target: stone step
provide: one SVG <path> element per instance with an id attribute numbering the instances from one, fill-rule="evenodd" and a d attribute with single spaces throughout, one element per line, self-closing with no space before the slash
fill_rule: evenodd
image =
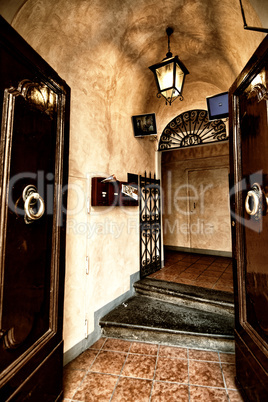
<path id="1" fill-rule="evenodd" d="M 213 313 L 229 315 L 234 316 L 234 297 L 232 293 L 204 288 L 154 279 L 145 278 L 133 284 L 137 294 L 158 299 L 185 306 L 194 308 Z"/>
<path id="2" fill-rule="evenodd" d="M 148 342 L 156 342 L 194 348 L 230 352 L 234 352 L 234 320 L 233 316 L 213 313 L 148 297 L 140 295 L 135 295 L 103 317 L 100 322 L 104 336 Z"/>

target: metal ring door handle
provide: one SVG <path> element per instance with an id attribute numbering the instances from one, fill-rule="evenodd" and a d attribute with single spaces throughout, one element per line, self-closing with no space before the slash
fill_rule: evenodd
<path id="1" fill-rule="evenodd" d="M 32 185 L 28 185 L 23 191 L 23 195 L 22 195 L 24 202 L 24 207 L 25 215 L 24 219 L 26 224 L 32 223 L 34 221 L 40 219 L 43 215 L 45 211 L 45 204 L 43 199 L 39 194 L 37 191 L 36 187 Z M 32 208 L 37 204 L 38 201 L 39 205 L 37 212 Z"/>
<path id="2" fill-rule="evenodd" d="M 256 193 L 256 192 L 253 191 L 252 190 L 248 191 L 245 202 L 245 206 L 246 212 L 250 215 L 256 215 L 259 209 L 260 199 Z M 251 208 L 250 204 L 250 201 L 251 197 L 253 201 L 252 206 Z"/>
<path id="3" fill-rule="evenodd" d="M 258 220 L 260 219 L 262 215 L 263 203 L 263 195 L 262 190 L 259 184 L 258 183 L 254 183 L 252 187 L 248 192 L 245 201 L 245 207 L 246 211 L 249 215 L 254 217 L 254 219 Z"/>

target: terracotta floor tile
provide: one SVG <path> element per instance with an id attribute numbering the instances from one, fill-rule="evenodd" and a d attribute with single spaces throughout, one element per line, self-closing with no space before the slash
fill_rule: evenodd
<path id="1" fill-rule="evenodd" d="M 189 400 L 189 394 L 188 385 L 185 385 L 173 383 L 168 383 L 155 381 L 153 387 L 151 402 L 188 402 Z"/>
<path id="2" fill-rule="evenodd" d="M 163 358 L 159 357 L 157 364 L 155 379 L 157 380 L 166 381 L 185 383 L 188 383 L 188 365 L 187 360 L 179 359 Z"/>
<path id="3" fill-rule="evenodd" d="M 124 378 L 120 378 L 118 385 L 116 387 L 114 394 L 112 398 L 112 402 L 148 402 L 150 396 L 152 385 L 152 381 L 138 379 L 128 378 L 122 377 Z"/>
<path id="4" fill-rule="evenodd" d="M 160 346 L 159 351 L 159 356 L 163 357 L 176 358 L 187 359 L 187 349 L 173 346 Z"/>
<path id="5" fill-rule="evenodd" d="M 185 257 L 185 253 L 174 252 L 172 253 L 169 251 L 166 255 L 166 257 L 168 262 L 171 261 L 177 261 Z"/>
<path id="6" fill-rule="evenodd" d="M 233 284 L 233 280 L 231 279 L 223 278 L 221 276 L 217 282 L 218 284 L 222 284 L 226 286 L 232 286 Z"/>
<path id="7" fill-rule="evenodd" d="M 65 367 L 68 369 L 78 369 L 87 371 L 90 367 L 97 355 L 99 351 L 98 350 L 88 349 L 72 361 Z"/>
<path id="8" fill-rule="evenodd" d="M 194 273 L 203 274 L 201 273 L 205 272 L 203 268 L 200 268 L 191 266 L 191 267 L 186 269 L 185 272 L 190 273 L 196 274 Z"/>
<path id="9" fill-rule="evenodd" d="M 186 256 L 180 261 L 191 263 L 197 262 L 199 259 L 199 257 L 195 257 L 194 255 L 190 254 Z"/>
<path id="10" fill-rule="evenodd" d="M 207 351 L 191 349 L 189 349 L 189 359 L 202 360 L 206 361 L 210 361 L 219 362 L 219 357 L 217 352 Z"/>
<path id="11" fill-rule="evenodd" d="M 158 273 L 154 273 L 150 275 L 148 275 L 148 278 L 153 278 L 157 279 L 158 275 Z"/>
<path id="12" fill-rule="evenodd" d="M 233 286 L 227 286 L 214 284 L 216 285 L 212 287 L 214 288 L 212 289 L 216 290 L 225 291 L 231 293 L 233 293 Z"/>
<path id="13" fill-rule="evenodd" d="M 91 349 L 101 349 L 106 340 L 106 338 L 101 338 L 93 344 L 90 348 Z"/>
<path id="14" fill-rule="evenodd" d="M 184 272 L 182 273 L 177 277 L 179 278 L 191 280 L 196 280 L 199 275 L 199 273 L 193 273 L 195 274 L 191 273 Z"/>
<path id="15" fill-rule="evenodd" d="M 188 279 L 178 278 L 180 277 L 176 278 L 175 278 L 174 282 L 177 283 L 185 284 L 195 286 L 196 284 L 196 282 Z"/>
<path id="16" fill-rule="evenodd" d="M 121 374 L 123 376 L 140 378 L 145 379 L 153 379 L 155 368 L 156 361 L 156 357 L 152 357 L 145 355 L 141 355 L 129 354 L 125 363 L 124 368 Z"/>
<path id="17" fill-rule="evenodd" d="M 192 264 L 192 263 L 187 261 L 181 260 L 175 264 L 178 266 L 185 267 L 186 267 L 186 268 L 191 266 Z"/>
<path id="18" fill-rule="evenodd" d="M 222 369 L 224 376 L 227 388 L 232 389 L 237 389 L 236 383 L 235 382 L 235 378 L 236 372 L 235 365 L 233 364 L 222 363 Z"/>
<path id="19" fill-rule="evenodd" d="M 168 267 L 166 268 L 170 268 L 170 267 L 175 265 L 176 264 L 180 262 L 180 259 L 173 259 L 175 260 L 165 261 L 165 268 Z"/>
<path id="20" fill-rule="evenodd" d="M 110 339 L 107 339 L 102 349 L 105 350 L 117 351 L 124 352 L 128 352 L 130 348 L 131 344 L 131 342 L 125 340 L 109 338 Z"/>
<path id="21" fill-rule="evenodd" d="M 190 386 L 190 398 L 191 402 L 228 402 L 228 397 L 226 393 L 225 389 L 219 389 L 203 387 Z"/>
<path id="22" fill-rule="evenodd" d="M 172 282 L 176 277 L 176 275 L 162 274 L 161 274 L 157 276 L 157 279 L 166 280 L 164 281 Z"/>
<path id="23" fill-rule="evenodd" d="M 166 264 L 164 268 L 168 268 L 164 276 L 161 272 L 160 276 L 154 276 L 156 279 L 165 280 L 169 282 L 179 283 L 194 286 L 198 286 L 209 289 L 222 290 L 233 294 L 232 264 L 232 261 L 230 257 L 223 257 L 208 255 L 196 254 L 178 253 L 180 256 L 178 261 L 174 264 L 176 257 L 176 251 L 165 250 L 165 262 Z M 186 269 L 177 275 L 175 274 L 179 271 L 174 271 L 175 265 L 184 267 Z M 222 274 L 225 275 L 221 278 L 227 281 L 216 283 Z M 197 272 L 201 275 L 196 276 Z"/>
<path id="24" fill-rule="evenodd" d="M 235 354 L 227 353 L 220 353 L 220 361 L 225 363 L 234 364 L 235 364 Z"/>
<path id="25" fill-rule="evenodd" d="M 202 261 L 200 264 L 198 260 L 197 262 L 192 265 L 191 264 L 191 268 L 199 269 L 204 271 L 205 270 L 210 266 L 208 265 L 203 263 Z"/>
<path id="26" fill-rule="evenodd" d="M 190 384 L 195 385 L 199 385 L 215 387 L 224 387 L 223 377 L 222 375 L 221 368 L 219 363 L 208 362 L 198 361 L 189 360 L 189 370 Z"/>
<path id="27" fill-rule="evenodd" d="M 244 402 L 244 400 L 239 392 L 239 391 L 232 390 L 228 390 L 228 394 L 229 396 L 230 402 Z"/>
<path id="28" fill-rule="evenodd" d="M 140 342 L 133 342 L 131 345 L 129 352 L 131 353 L 138 354 L 153 355 L 157 355 L 158 347 L 158 345 L 156 344 L 152 344 Z"/>
<path id="29" fill-rule="evenodd" d="M 199 279 L 199 277 L 196 281 L 196 285 L 200 286 L 201 287 L 210 287 L 214 286 L 214 285 L 216 281 L 208 277 L 209 278 L 205 278 Z"/>
<path id="30" fill-rule="evenodd" d="M 216 283 L 217 286 L 221 286 L 230 287 L 233 285 L 232 281 L 227 280 L 223 279 L 219 279 Z"/>
<path id="31" fill-rule="evenodd" d="M 199 259 L 200 263 L 204 264 L 209 265 L 213 262 L 215 261 L 215 257 L 211 256 L 212 257 L 205 256 L 207 257 L 202 257 Z"/>
<path id="32" fill-rule="evenodd" d="M 162 268 L 156 272 L 156 274 L 159 273 L 157 274 L 162 273 L 168 273 L 169 271 L 172 267 L 173 266 L 167 267 L 166 266 Z"/>
<path id="33" fill-rule="evenodd" d="M 186 271 L 187 268 L 183 267 L 175 266 L 173 266 L 164 271 L 161 272 L 165 272 L 163 273 L 170 275 L 177 275 L 181 274 L 181 273 Z"/>
<path id="34" fill-rule="evenodd" d="M 221 276 L 221 278 L 232 280 L 233 278 L 233 276 L 231 272 L 227 272 L 225 270 Z"/>
<path id="35" fill-rule="evenodd" d="M 85 378 L 81 385 L 75 394 L 73 398 L 75 400 L 88 402 L 105 401 L 109 401 L 119 377 L 105 374 L 89 373 Z"/>
<path id="36" fill-rule="evenodd" d="M 215 281 L 220 278 L 221 273 L 217 271 L 209 271 L 205 270 L 207 271 L 203 271 L 201 275 L 201 277 L 205 277 L 204 278 L 208 277 L 216 279 L 215 280 Z"/>
<path id="37" fill-rule="evenodd" d="M 215 266 L 226 268 L 228 267 L 229 263 L 230 262 L 225 262 L 217 261 L 217 260 L 213 262 L 212 265 Z"/>
<path id="38" fill-rule="evenodd" d="M 209 285 L 214 286 L 216 283 L 218 279 L 217 277 L 211 276 L 204 276 L 203 274 L 199 276 L 196 280 L 197 282 L 200 281 L 200 283 L 211 284 Z"/>
<path id="39" fill-rule="evenodd" d="M 166 258 L 165 262 L 165 266 L 170 266 L 179 261 L 179 258 Z"/>
<path id="40" fill-rule="evenodd" d="M 98 356 L 93 364 L 90 369 L 90 371 L 95 372 L 97 372 L 109 374 L 119 375 L 123 366 L 124 363 L 127 355 L 126 353 L 122 353 L 106 351 L 100 351 L 99 355 Z"/>
<path id="41" fill-rule="evenodd" d="M 85 371 L 74 370 L 70 370 L 66 368 L 63 372 L 63 394 L 64 398 L 68 398 L 72 399 L 72 398 L 80 384 L 84 377 L 85 377 L 86 373 Z"/>
<path id="42" fill-rule="evenodd" d="M 207 271 L 221 272 L 222 274 L 225 270 L 225 268 L 220 266 L 219 266 L 210 265 L 207 269 Z"/>

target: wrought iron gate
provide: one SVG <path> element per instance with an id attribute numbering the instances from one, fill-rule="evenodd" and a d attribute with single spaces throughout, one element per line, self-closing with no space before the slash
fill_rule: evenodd
<path id="1" fill-rule="evenodd" d="M 144 177 L 140 176 L 140 276 L 143 278 L 155 272 L 161 268 L 161 205 L 160 180 L 157 180 L 155 177 L 147 176 L 145 171 Z"/>

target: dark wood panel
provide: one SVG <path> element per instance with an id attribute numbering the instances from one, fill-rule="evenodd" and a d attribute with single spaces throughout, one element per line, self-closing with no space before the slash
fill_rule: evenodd
<path id="1" fill-rule="evenodd" d="M 233 258 L 236 323 L 236 376 L 238 383 L 242 386 L 245 397 L 250 401 L 262 401 L 267 400 L 268 368 L 268 321 L 267 317 L 268 305 L 268 253 L 267 249 L 268 237 L 268 221 L 266 196 L 268 195 L 268 117 L 267 113 L 268 107 L 268 38 L 267 36 L 229 90 L 230 131 L 230 200 L 232 219 Z"/>
<path id="2" fill-rule="evenodd" d="M 65 252 L 65 241 L 66 219 L 62 206 L 66 207 L 67 200 L 69 124 L 70 100 L 70 88 L 57 74 L 1 17 L 0 20 L 0 99 L 2 110 L 1 120 L 0 175 L 1 190 L 0 195 L 1 212 L 0 217 L 0 381 L 0 400 L 13 400 L 54 401 L 62 394 L 62 340 Z M 25 186 L 35 186 L 34 195 L 26 209 Z M 42 205 L 46 205 L 44 213 L 37 217 Z M 32 213 L 27 217 L 27 211 Z"/>

